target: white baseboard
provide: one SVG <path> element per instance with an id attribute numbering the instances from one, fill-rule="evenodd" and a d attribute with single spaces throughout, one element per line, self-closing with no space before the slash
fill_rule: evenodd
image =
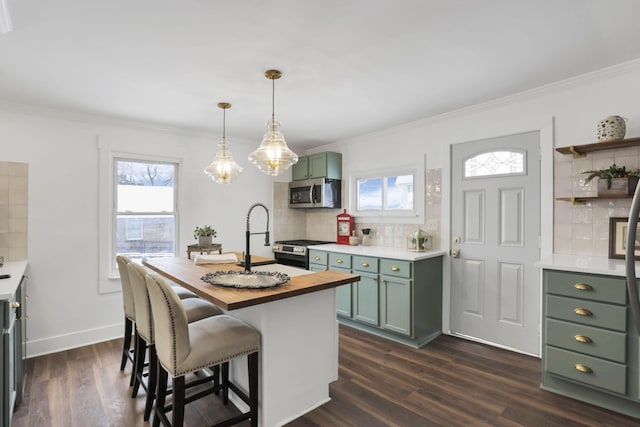
<path id="1" fill-rule="evenodd" d="M 124 324 L 120 323 L 99 328 L 80 331 L 68 334 L 60 335 L 37 340 L 29 340 L 26 344 L 26 358 L 30 358 L 67 350 L 113 339 L 122 337 L 124 330 Z"/>

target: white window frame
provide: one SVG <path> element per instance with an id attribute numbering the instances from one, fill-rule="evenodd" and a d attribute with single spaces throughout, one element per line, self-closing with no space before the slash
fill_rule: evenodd
<path id="1" fill-rule="evenodd" d="M 425 169 L 424 164 L 417 164 L 413 165 L 407 165 L 390 168 L 354 172 L 349 178 L 349 209 L 352 216 L 361 217 L 367 222 L 380 223 L 392 221 L 396 223 L 417 224 L 422 224 L 425 220 Z M 387 177 L 394 176 L 401 176 L 404 175 L 413 175 L 413 210 L 358 210 L 358 180 L 380 177 L 385 181 Z"/>
<path id="2" fill-rule="evenodd" d="M 173 157 L 167 157 L 136 152 L 120 151 L 112 149 L 109 145 L 98 142 L 99 154 L 99 211 L 98 215 L 99 231 L 99 294 L 122 291 L 119 274 L 115 260 L 115 251 L 114 240 L 117 211 L 116 213 L 114 172 L 116 159 L 149 162 L 173 163 L 177 165 L 174 177 L 175 235 L 174 255 L 178 255 L 180 228 L 179 230 L 180 219 L 181 181 L 182 159 Z"/>

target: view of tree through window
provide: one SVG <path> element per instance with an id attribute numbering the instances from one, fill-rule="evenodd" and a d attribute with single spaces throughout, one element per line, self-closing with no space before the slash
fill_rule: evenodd
<path id="1" fill-rule="evenodd" d="M 137 160 L 115 159 L 115 202 L 116 206 L 115 245 L 116 254 L 122 254 L 134 259 L 146 256 L 171 256 L 175 254 L 176 231 L 175 192 L 175 180 L 177 165 L 169 163 L 149 162 Z"/>

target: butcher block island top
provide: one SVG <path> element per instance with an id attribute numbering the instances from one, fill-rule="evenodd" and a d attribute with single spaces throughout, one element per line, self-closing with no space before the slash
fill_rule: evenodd
<path id="1" fill-rule="evenodd" d="M 143 261 L 145 266 L 177 283 L 226 310 L 233 310 L 315 292 L 359 281 L 361 276 L 353 274 L 329 270 L 318 272 L 314 272 L 297 276 L 291 276 L 288 282 L 273 288 L 251 289 L 230 288 L 209 284 L 201 279 L 205 274 L 217 271 L 242 271 L 244 268 L 234 264 L 211 264 L 195 265 L 193 261 L 180 257 L 151 258 Z M 273 271 L 278 271 L 278 264 L 273 264 Z M 265 267 L 259 270 L 264 271 Z"/>

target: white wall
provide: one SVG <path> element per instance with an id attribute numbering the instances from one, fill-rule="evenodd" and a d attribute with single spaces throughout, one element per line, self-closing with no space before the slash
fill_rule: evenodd
<path id="1" fill-rule="evenodd" d="M 224 250 L 243 251 L 247 210 L 253 202 L 262 202 L 271 208 L 273 178 L 264 175 L 246 160 L 248 153 L 258 145 L 260 135 L 253 141 L 237 141 L 230 135 L 231 148 L 237 161 L 246 171 L 237 181 L 227 187 L 216 184 L 202 172 L 214 155 L 219 136 L 188 135 L 173 132 L 149 130 L 139 127 L 93 122 L 66 117 L 56 117 L 38 112 L 12 111 L 5 105 L 0 111 L 0 159 L 4 161 L 28 162 L 29 166 L 28 258 L 30 269 L 27 334 L 28 338 L 27 353 L 29 357 L 121 336 L 123 329 L 122 293 L 98 294 L 98 138 L 128 151 L 148 154 L 161 153 L 182 159 L 182 208 L 179 226 L 179 248 L 182 256 L 187 244 L 193 243 L 192 229 L 207 222 L 218 230 L 216 241 L 221 242 Z M 271 255 L 257 236 L 251 250 L 254 254 Z M 265 218 L 256 211 L 252 216 L 252 229 L 258 230 L 265 225 Z"/>

